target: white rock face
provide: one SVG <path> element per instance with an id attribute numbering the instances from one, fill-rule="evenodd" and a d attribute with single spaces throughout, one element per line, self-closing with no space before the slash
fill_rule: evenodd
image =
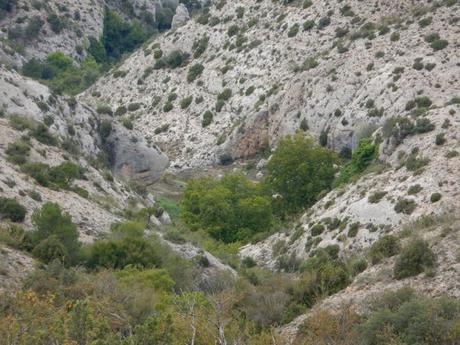
<path id="1" fill-rule="evenodd" d="M 189 12 L 185 5 L 181 4 L 179 4 L 179 5 L 176 9 L 176 11 L 172 21 L 172 29 L 175 29 L 183 25 L 188 21 L 190 20 L 190 17 Z"/>

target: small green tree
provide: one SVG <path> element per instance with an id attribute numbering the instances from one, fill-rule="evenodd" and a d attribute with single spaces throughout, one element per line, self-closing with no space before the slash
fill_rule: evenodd
<path id="1" fill-rule="evenodd" d="M 32 235 L 32 240 L 34 247 L 41 246 L 40 252 L 48 254 L 51 252 L 58 253 L 58 255 L 64 255 L 65 253 L 57 242 L 60 242 L 67 252 L 70 260 L 74 260 L 78 255 L 80 244 L 78 240 L 79 235 L 76 225 L 72 223 L 71 216 L 67 213 L 63 213 L 59 205 L 55 203 L 48 202 L 43 205 L 41 209 L 37 209 L 32 216 L 32 222 L 35 226 L 35 230 Z M 48 240 L 44 245 L 42 242 Z M 53 237 L 49 239 L 52 235 Z"/>
<path id="2" fill-rule="evenodd" d="M 189 181 L 185 190 L 182 202 L 182 211 L 181 215 L 184 221 L 194 230 L 201 228 L 206 230 L 211 236 L 226 243 L 249 240 L 255 233 L 267 231 L 272 223 L 272 213 L 270 200 L 262 194 L 258 187 L 241 174 L 228 174 L 220 181 L 210 178 L 202 178 Z"/>
<path id="3" fill-rule="evenodd" d="M 294 136 L 289 136 L 281 140 L 277 148 L 267 166 L 267 176 L 264 183 L 271 192 L 279 194 L 281 198 L 279 203 L 280 209 L 283 213 L 288 212 L 298 212 L 304 207 L 311 206 L 317 199 L 320 193 L 329 189 L 333 183 L 335 170 L 333 165 L 338 161 L 335 153 L 327 149 L 314 144 L 313 140 L 299 133 Z"/>

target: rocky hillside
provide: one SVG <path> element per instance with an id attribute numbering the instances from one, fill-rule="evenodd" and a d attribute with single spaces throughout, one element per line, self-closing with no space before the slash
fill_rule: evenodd
<path id="1" fill-rule="evenodd" d="M 137 20 L 153 30 L 164 29 L 169 27 L 179 4 L 179 0 L 123 1 L 116 0 L 51 1 L 3 0 L 0 9 L 0 57 L 2 61 L 15 66 L 20 66 L 31 58 L 44 59 L 50 52 L 60 51 L 72 57 L 77 61 L 82 61 L 87 55 L 87 49 L 90 44 L 90 39 L 100 39 L 104 31 L 104 9 L 109 8 L 123 14 L 126 20 Z M 187 8 L 184 16 L 182 4 L 178 11 L 175 23 L 180 23 L 183 17 L 188 15 Z"/>
<path id="2" fill-rule="evenodd" d="M 249 1 L 229 2 L 221 1 L 210 7 L 209 11 L 195 17 L 184 26 L 154 40 L 129 58 L 113 72 L 102 78 L 84 96 L 91 105 L 105 104 L 116 110 L 128 109 L 126 116 L 134 118 L 137 129 L 166 152 L 176 167 L 200 166 L 217 162 L 222 156 L 235 158 L 250 156 L 276 144 L 278 138 L 302 128 L 326 142 L 328 146 L 338 151 L 345 147 L 354 148 L 359 138 L 371 133 L 392 116 L 409 116 L 408 103 L 419 97 L 431 98 L 430 112 L 440 112 L 443 106 L 458 95 L 458 62 L 454 52 L 458 49 L 458 4 L 452 2 L 434 6 L 427 1 L 400 1 L 397 7 L 390 1 L 371 2 L 349 1 L 345 3 L 314 1 L 303 6 L 296 2 L 286 5 L 269 1 Z"/>
<path id="3" fill-rule="evenodd" d="M 171 312 L 166 321 L 182 332 L 171 331 L 178 343 L 191 342 L 198 333 L 203 344 L 290 344 L 312 315 L 320 310 L 336 311 L 350 304 L 359 315 L 368 315 L 372 299 L 380 293 L 409 286 L 430 297 L 445 295 L 460 299 L 460 243 L 460 2 L 456 0 L 374 0 L 294 0 L 182 1 L 172 0 L 130 1 L 108 0 L 52 1 L 0 0 L 0 293 L 16 289 L 31 272 L 72 271 L 77 280 L 57 283 L 48 291 L 89 290 L 96 310 L 110 311 L 100 317 L 113 326 L 106 334 L 136 343 L 143 326 L 165 328 L 157 318 L 158 310 Z M 284 212 L 275 209 L 283 196 L 270 189 L 270 163 L 282 138 L 294 133 L 330 158 L 330 183 L 299 208 Z M 70 215 L 77 235 L 71 244 L 53 234 L 38 241 L 27 230 L 40 231 L 33 215 L 50 201 Z M 107 282 L 121 284 L 137 282 L 104 303 L 93 293 Z M 362 169 L 340 180 L 366 142 L 374 151 Z M 70 292 L 51 307 L 67 315 L 67 302 L 80 300 Z M 409 273 L 414 255 L 426 261 Z M 111 305 L 126 313 L 114 320 Z M 64 243 L 76 251 L 60 257 Z M 200 207 L 208 211 L 206 222 L 200 222 Z M 220 179 L 228 171 L 244 172 L 227 179 Z M 189 177 L 213 176 L 189 184 Z M 36 292 L 43 288 L 39 283 L 27 282 Z M 57 257 L 63 267 L 53 266 Z"/>

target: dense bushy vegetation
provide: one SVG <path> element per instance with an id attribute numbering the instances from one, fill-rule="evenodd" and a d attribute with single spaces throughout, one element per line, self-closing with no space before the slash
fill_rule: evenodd
<path id="1" fill-rule="evenodd" d="M 80 244 L 78 240 L 78 231 L 76 226 L 72 221 L 70 215 L 62 212 L 61 208 L 57 204 L 48 202 L 44 204 L 40 210 L 36 210 L 32 216 L 32 221 L 35 228 L 30 237 L 30 243 L 25 243 L 35 256 L 46 262 L 50 262 L 57 259 L 65 264 L 74 263 L 78 258 Z"/>
<path id="2" fill-rule="evenodd" d="M 189 181 L 185 190 L 182 202 L 182 217 L 192 230 L 205 229 L 211 236 L 224 242 L 247 241 L 256 233 L 267 231 L 272 223 L 272 215 L 270 199 L 264 196 L 259 187 L 242 175 L 238 174 L 229 174 L 219 181 L 211 178 L 202 178 Z"/>
<path id="3" fill-rule="evenodd" d="M 427 270 L 435 267 L 436 263 L 436 257 L 426 241 L 418 239 L 411 242 L 406 246 L 402 250 L 396 261 L 394 269 L 394 277 L 397 279 L 402 279 L 408 277 L 417 275 Z"/>
<path id="4" fill-rule="evenodd" d="M 78 65 L 72 58 L 59 51 L 50 53 L 44 61 L 33 59 L 24 64 L 22 73 L 32 78 L 38 79 L 48 85 L 56 92 L 74 95 L 89 87 L 98 77 L 104 71 L 113 63 L 119 60 L 123 54 L 131 52 L 147 40 L 155 30 L 169 28 L 174 13 L 170 3 L 158 9 L 156 23 L 153 17 L 145 17 L 128 21 L 115 11 L 106 7 L 104 14 L 103 33 L 100 38 L 90 37 L 88 50 L 89 56 Z M 57 32 L 61 31 L 61 25 L 58 17 L 54 14 L 49 14 L 48 21 L 52 27 L 53 31 Z M 38 34 L 39 30 L 35 28 L 32 32 Z"/>
<path id="5" fill-rule="evenodd" d="M 0 220 L 9 220 L 13 222 L 19 222 L 23 221 L 27 212 L 26 208 L 22 205 L 16 200 L 10 198 L 0 197 Z"/>
<path id="6" fill-rule="evenodd" d="M 348 182 L 352 177 L 358 174 L 363 172 L 370 164 L 376 160 L 378 153 L 378 145 L 374 143 L 372 139 L 367 138 L 360 140 L 357 148 L 353 151 L 351 161 L 345 165 L 341 171 L 339 176 L 336 181 L 336 184 L 340 184 Z"/>
<path id="7" fill-rule="evenodd" d="M 281 213 L 299 212 L 302 208 L 310 206 L 316 201 L 320 193 L 330 189 L 334 180 L 334 176 L 335 172 L 334 165 L 337 161 L 336 155 L 331 151 L 325 148 L 318 146 L 310 139 L 300 134 L 282 139 L 267 166 L 267 176 L 265 184 L 267 188 L 280 196 L 276 202 L 276 209 Z"/>
<path id="8" fill-rule="evenodd" d="M 54 188 L 70 189 L 72 181 L 82 177 L 82 172 L 80 167 L 74 163 L 70 162 L 65 162 L 59 165 L 51 167 L 44 163 L 32 162 L 34 163 L 27 163 L 21 166 L 23 171 L 32 177 L 42 186 Z"/>
<path id="9" fill-rule="evenodd" d="M 55 92 L 71 94 L 77 94 L 92 84 L 100 74 L 101 68 L 92 57 L 86 58 L 78 67 L 74 62 L 72 58 L 59 51 L 48 54 L 46 61 L 41 61 L 33 59 L 24 64 L 22 71 L 27 76 L 35 79 L 39 79 L 52 88 Z"/>
<path id="10" fill-rule="evenodd" d="M 106 8 L 104 13 L 103 34 L 99 41 L 93 38 L 92 37 L 88 50 L 98 63 L 104 63 L 115 60 L 121 57 L 122 54 L 132 51 L 148 39 L 152 33 L 153 28 L 142 24 L 139 20 L 134 19 L 131 23 L 126 21 L 116 12 L 107 8 Z"/>
<path id="11" fill-rule="evenodd" d="M 371 302 L 367 312 L 363 315 L 359 315 L 351 308 L 346 306 L 337 312 L 333 311 L 320 310 L 313 313 L 305 323 L 294 344 L 299 345 L 355 344 L 378 345 L 401 344 L 440 345 L 456 344 L 460 341 L 458 330 L 460 315 L 460 301 L 445 297 L 433 299 L 418 295 L 412 290 L 407 287 L 396 291 L 385 291 Z"/>

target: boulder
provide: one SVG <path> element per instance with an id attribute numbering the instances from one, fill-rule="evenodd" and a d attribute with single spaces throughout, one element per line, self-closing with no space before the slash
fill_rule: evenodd
<path id="1" fill-rule="evenodd" d="M 143 181 L 148 184 L 156 181 L 161 177 L 164 170 L 168 167 L 169 163 L 168 157 L 160 151 L 154 147 L 149 147 L 145 139 L 134 134 L 136 132 L 131 132 L 118 123 L 114 123 L 112 129 L 111 133 L 107 140 L 109 155 L 109 160 L 115 173 L 127 178 L 132 178 Z"/>
<path id="2" fill-rule="evenodd" d="M 173 29 L 177 28 L 183 25 L 189 20 L 190 20 L 190 15 L 188 10 L 184 4 L 179 4 L 179 5 L 176 9 L 175 15 L 174 16 L 172 20 L 172 24 L 171 24 Z"/>

